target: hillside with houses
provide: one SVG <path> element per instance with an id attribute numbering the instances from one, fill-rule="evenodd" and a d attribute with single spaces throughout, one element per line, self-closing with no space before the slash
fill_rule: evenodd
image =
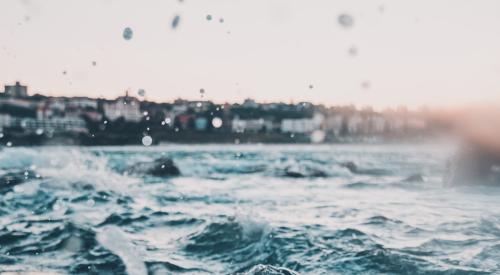
<path id="1" fill-rule="evenodd" d="M 219 104 L 204 100 L 193 101 L 178 99 L 172 102 L 163 103 L 151 102 L 127 92 L 114 100 L 84 97 L 60 97 L 46 96 L 40 93 L 28 94 L 28 87 L 17 82 L 12 85 L 5 85 L 4 91 L 0 95 L 0 144 L 9 146 L 55 144 L 105 145 L 140 144 L 142 136 L 151 136 L 154 144 L 165 142 L 194 143 L 269 143 L 384 142 L 425 139 L 449 130 L 451 122 L 440 118 L 439 114 L 428 110 L 410 111 L 404 108 L 375 111 L 370 108 L 357 109 L 353 106 L 330 106 L 316 105 L 306 102 L 294 103 L 261 103 L 248 99 L 241 103 L 227 103 Z"/>

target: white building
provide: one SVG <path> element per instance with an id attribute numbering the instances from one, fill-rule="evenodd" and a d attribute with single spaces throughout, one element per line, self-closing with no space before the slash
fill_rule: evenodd
<path id="1" fill-rule="evenodd" d="M 318 113 L 311 118 L 289 119 L 283 119 L 281 122 L 281 133 L 301 133 L 305 134 L 308 133 L 312 133 L 313 131 L 321 129 L 323 125 L 324 120 L 324 116 Z"/>
<path id="2" fill-rule="evenodd" d="M 358 134 L 362 132 L 363 130 L 363 119 L 360 115 L 356 114 L 350 116 L 347 121 L 347 125 L 348 133 L 353 134 Z"/>
<path id="3" fill-rule="evenodd" d="M 20 125 L 26 132 L 33 133 L 58 133 L 63 132 L 84 133 L 88 132 L 87 126 L 84 120 L 80 118 L 76 117 L 55 117 L 48 119 L 39 119 L 29 118 L 21 119 Z"/>
<path id="4" fill-rule="evenodd" d="M 232 131 L 240 133 L 247 132 L 271 131 L 273 127 L 272 121 L 266 120 L 262 118 L 256 119 L 240 119 L 239 117 L 235 117 L 232 121 Z"/>
<path id="5" fill-rule="evenodd" d="M 8 114 L 0 114 L 0 129 L 2 129 L 7 128 L 12 126 L 14 122 L 12 117 Z"/>
<path id="6" fill-rule="evenodd" d="M 337 136 L 339 135 L 342 129 L 343 123 L 344 120 L 342 115 L 338 114 L 335 115 L 327 117 L 325 121 L 325 128 L 327 131 L 332 133 Z"/>
<path id="7" fill-rule="evenodd" d="M 133 97 L 124 96 L 126 97 L 119 97 L 114 101 L 109 103 L 105 103 L 103 106 L 104 114 L 109 120 L 114 121 L 122 117 L 125 121 L 136 122 L 140 122 L 143 116 L 140 110 L 139 101 Z"/>
<path id="8" fill-rule="evenodd" d="M 84 108 L 97 109 L 98 107 L 98 105 L 97 100 L 89 98 L 83 97 L 77 97 L 73 98 L 70 98 L 67 103 L 69 105 L 67 106 L 73 108 L 86 109 Z"/>
<path id="9" fill-rule="evenodd" d="M 383 133 L 386 129 L 386 124 L 387 122 L 385 118 L 381 116 L 373 116 L 369 117 L 370 132 L 373 133 Z"/>

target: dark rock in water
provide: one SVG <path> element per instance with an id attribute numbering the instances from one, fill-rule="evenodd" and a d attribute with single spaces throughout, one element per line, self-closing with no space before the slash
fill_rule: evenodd
<path id="1" fill-rule="evenodd" d="M 11 188 L 15 186 L 23 183 L 28 181 L 32 179 L 39 178 L 35 172 L 31 171 L 18 171 L 14 172 L 10 172 L 0 175 L 0 192 L 2 193 L 10 191 Z"/>
<path id="2" fill-rule="evenodd" d="M 306 166 L 299 167 L 293 166 L 287 166 L 284 171 L 284 175 L 285 177 L 298 178 L 306 178 L 311 177 L 309 178 L 320 177 L 326 177 L 328 176 L 325 172 L 318 169 Z"/>
<path id="3" fill-rule="evenodd" d="M 243 275 L 298 275 L 300 274 L 296 272 L 283 267 L 276 267 L 269 265 L 264 265 L 260 264 L 255 266 Z"/>
<path id="4" fill-rule="evenodd" d="M 170 158 L 161 158 L 154 161 L 154 167 L 147 172 L 151 174 L 151 175 L 156 176 L 176 176 L 180 175 L 180 171 L 178 168 Z"/>
<path id="5" fill-rule="evenodd" d="M 180 171 L 173 161 L 172 159 L 164 157 L 157 159 L 152 162 L 144 162 L 138 163 L 129 169 L 127 170 L 132 173 L 144 174 L 148 174 L 153 176 L 162 177 L 177 176 L 181 174 Z"/>
<path id="6" fill-rule="evenodd" d="M 420 174 L 415 174 L 411 175 L 402 181 L 407 182 L 423 182 L 425 181 L 422 175 Z"/>

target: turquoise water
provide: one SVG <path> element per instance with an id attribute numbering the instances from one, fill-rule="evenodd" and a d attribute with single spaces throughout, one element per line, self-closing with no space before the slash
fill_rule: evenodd
<path id="1" fill-rule="evenodd" d="M 500 189 L 489 187 L 447 187 L 442 184 L 446 161 L 454 151 L 451 147 L 417 145 L 350 145 L 314 146 L 240 145 L 172 146 L 154 147 L 84 147 L 5 148 L 0 154 L 1 183 L 0 192 L 0 271 L 57 274 L 289 274 L 457 274 L 500 274 Z M 166 178 L 154 177 L 141 172 L 129 173 L 134 165 L 155 160 L 160 157 L 171 157 L 182 172 L 181 176 Z M 354 173 L 341 165 L 349 160 L 360 168 Z M 404 181 L 408 176 L 422 174 L 424 181 Z"/>

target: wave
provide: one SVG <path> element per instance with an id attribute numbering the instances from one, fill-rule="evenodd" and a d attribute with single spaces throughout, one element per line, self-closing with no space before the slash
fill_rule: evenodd
<path id="1" fill-rule="evenodd" d="M 248 218 L 234 217 L 229 217 L 221 221 L 215 221 L 208 224 L 200 231 L 188 237 L 188 242 L 185 246 L 185 250 L 191 253 L 206 255 L 213 255 L 230 254 L 232 259 L 240 261 L 249 259 L 256 254 L 261 247 L 261 242 L 265 240 L 269 233 L 269 229 L 265 223 L 256 221 Z"/>

